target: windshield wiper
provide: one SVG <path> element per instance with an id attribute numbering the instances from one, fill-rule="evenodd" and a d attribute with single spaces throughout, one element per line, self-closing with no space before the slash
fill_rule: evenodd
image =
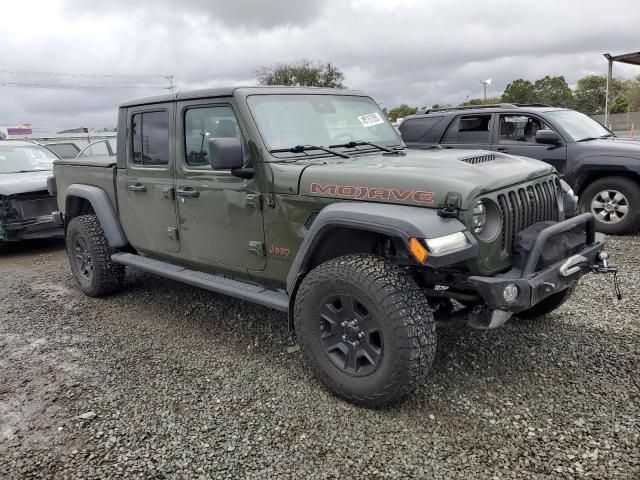
<path id="1" fill-rule="evenodd" d="M 401 154 L 401 150 L 397 150 L 371 142 L 367 141 L 351 141 L 343 144 L 330 145 L 330 148 L 336 148 L 340 147 L 349 148 L 354 148 L 358 146 L 368 145 L 389 153 Z"/>
<path id="2" fill-rule="evenodd" d="M 319 150 L 347 159 L 352 158 L 351 156 L 324 146 L 306 145 L 298 145 L 293 147 L 269 150 L 269 153 L 302 153 L 309 150 Z"/>
<path id="3" fill-rule="evenodd" d="M 599 139 L 601 137 L 586 137 L 576 141 L 579 142 L 583 142 L 595 140 Z"/>
<path id="4" fill-rule="evenodd" d="M 603 135 L 598 138 L 602 139 L 607 138 L 617 137 L 616 135 L 612 133 L 608 133 L 608 134 Z"/>

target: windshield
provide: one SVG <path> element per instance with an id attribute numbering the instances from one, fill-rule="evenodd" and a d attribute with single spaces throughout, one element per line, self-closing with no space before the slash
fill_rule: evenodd
<path id="1" fill-rule="evenodd" d="M 253 95 L 248 98 L 248 103 L 263 138 L 269 150 L 286 149 L 304 145 L 325 146 L 363 141 L 371 142 L 387 146 L 400 145 L 401 141 L 384 114 L 372 99 L 365 97 L 334 95 Z"/>
<path id="2" fill-rule="evenodd" d="M 0 145 L 0 174 L 24 172 L 52 170 L 52 162 L 58 158 L 55 155 L 45 148 L 36 145 L 30 146 L 12 146 Z"/>
<path id="3" fill-rule="evenodd" d="M 545 114 L 554 121 L 567 132 L 574 141 L 578 141 L 586 139 L 593 139 L 605 136 L 612 136 L 611 132 L 604 127 L 599 123 L 591 118 L 579 112 L 571 110 L 550 111 Z"/>

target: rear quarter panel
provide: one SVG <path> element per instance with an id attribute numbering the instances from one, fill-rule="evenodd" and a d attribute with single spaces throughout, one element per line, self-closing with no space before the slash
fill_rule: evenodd
<path id="1" fill-rule="evenodd" d="M 115 166 L 95 166 L 64 164 L 60 164 L 54 163 L 54 174 L 56 181 L 58 209 L 65 214 L 66 204 L 66 192 L 68 187 L 73 184 L 78 184 L 94 186 L 100 188 L 106 192 L 114 208 L 117 212 L 117 203 L 115 187 L 115 179 L 116 171 Z"/>

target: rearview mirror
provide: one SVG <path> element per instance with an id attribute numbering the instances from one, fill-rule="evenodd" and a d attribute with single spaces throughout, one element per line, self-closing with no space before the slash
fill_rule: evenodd
<path id="1" fill-rule="evenodd" d="M 546 129 L 544 130 L 537 130 L 535 137 L 536 143 L 556 146 L 562 144 L 562 139 L 556 132 L 551 130 Z"/>
<path id="2" fill-rule="evenodd" d="M 242 143 L 238 137 L 232 138 L 210 138 L 208 142 L 210 164 L 214 170 L 229 170 L 242 168 L 244 164 L 244 159 Z"/>

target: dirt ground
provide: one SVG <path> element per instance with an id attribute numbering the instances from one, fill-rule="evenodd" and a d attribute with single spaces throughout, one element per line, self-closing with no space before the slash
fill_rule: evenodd
<path id="1" fill-rule="evenodd" d="M 393 478 L 451 479 L 456 478 L 640 478 L 640 238 L 632 236 L 610 240 L 610 250 L 622 268 L 623 302 L 615 301 L 610 278 L 592 276 L 582 282 L 573 298 L 556 313 L 535 321 L 512 320 L 496 331 L 482 332 L 459 326 L 439 332 L 438 355 L 425 386 L 408 401 L 390 410 L 372 411 L 357 408 L 331 397 L 311 376 L 293 345 L 284 314 L 128 269 L 126 290 L 106 298 L 85 298 L 70 275 L 63 243 L 43 241 L 5 247 L 0 254 L 0 478 Z"/>

